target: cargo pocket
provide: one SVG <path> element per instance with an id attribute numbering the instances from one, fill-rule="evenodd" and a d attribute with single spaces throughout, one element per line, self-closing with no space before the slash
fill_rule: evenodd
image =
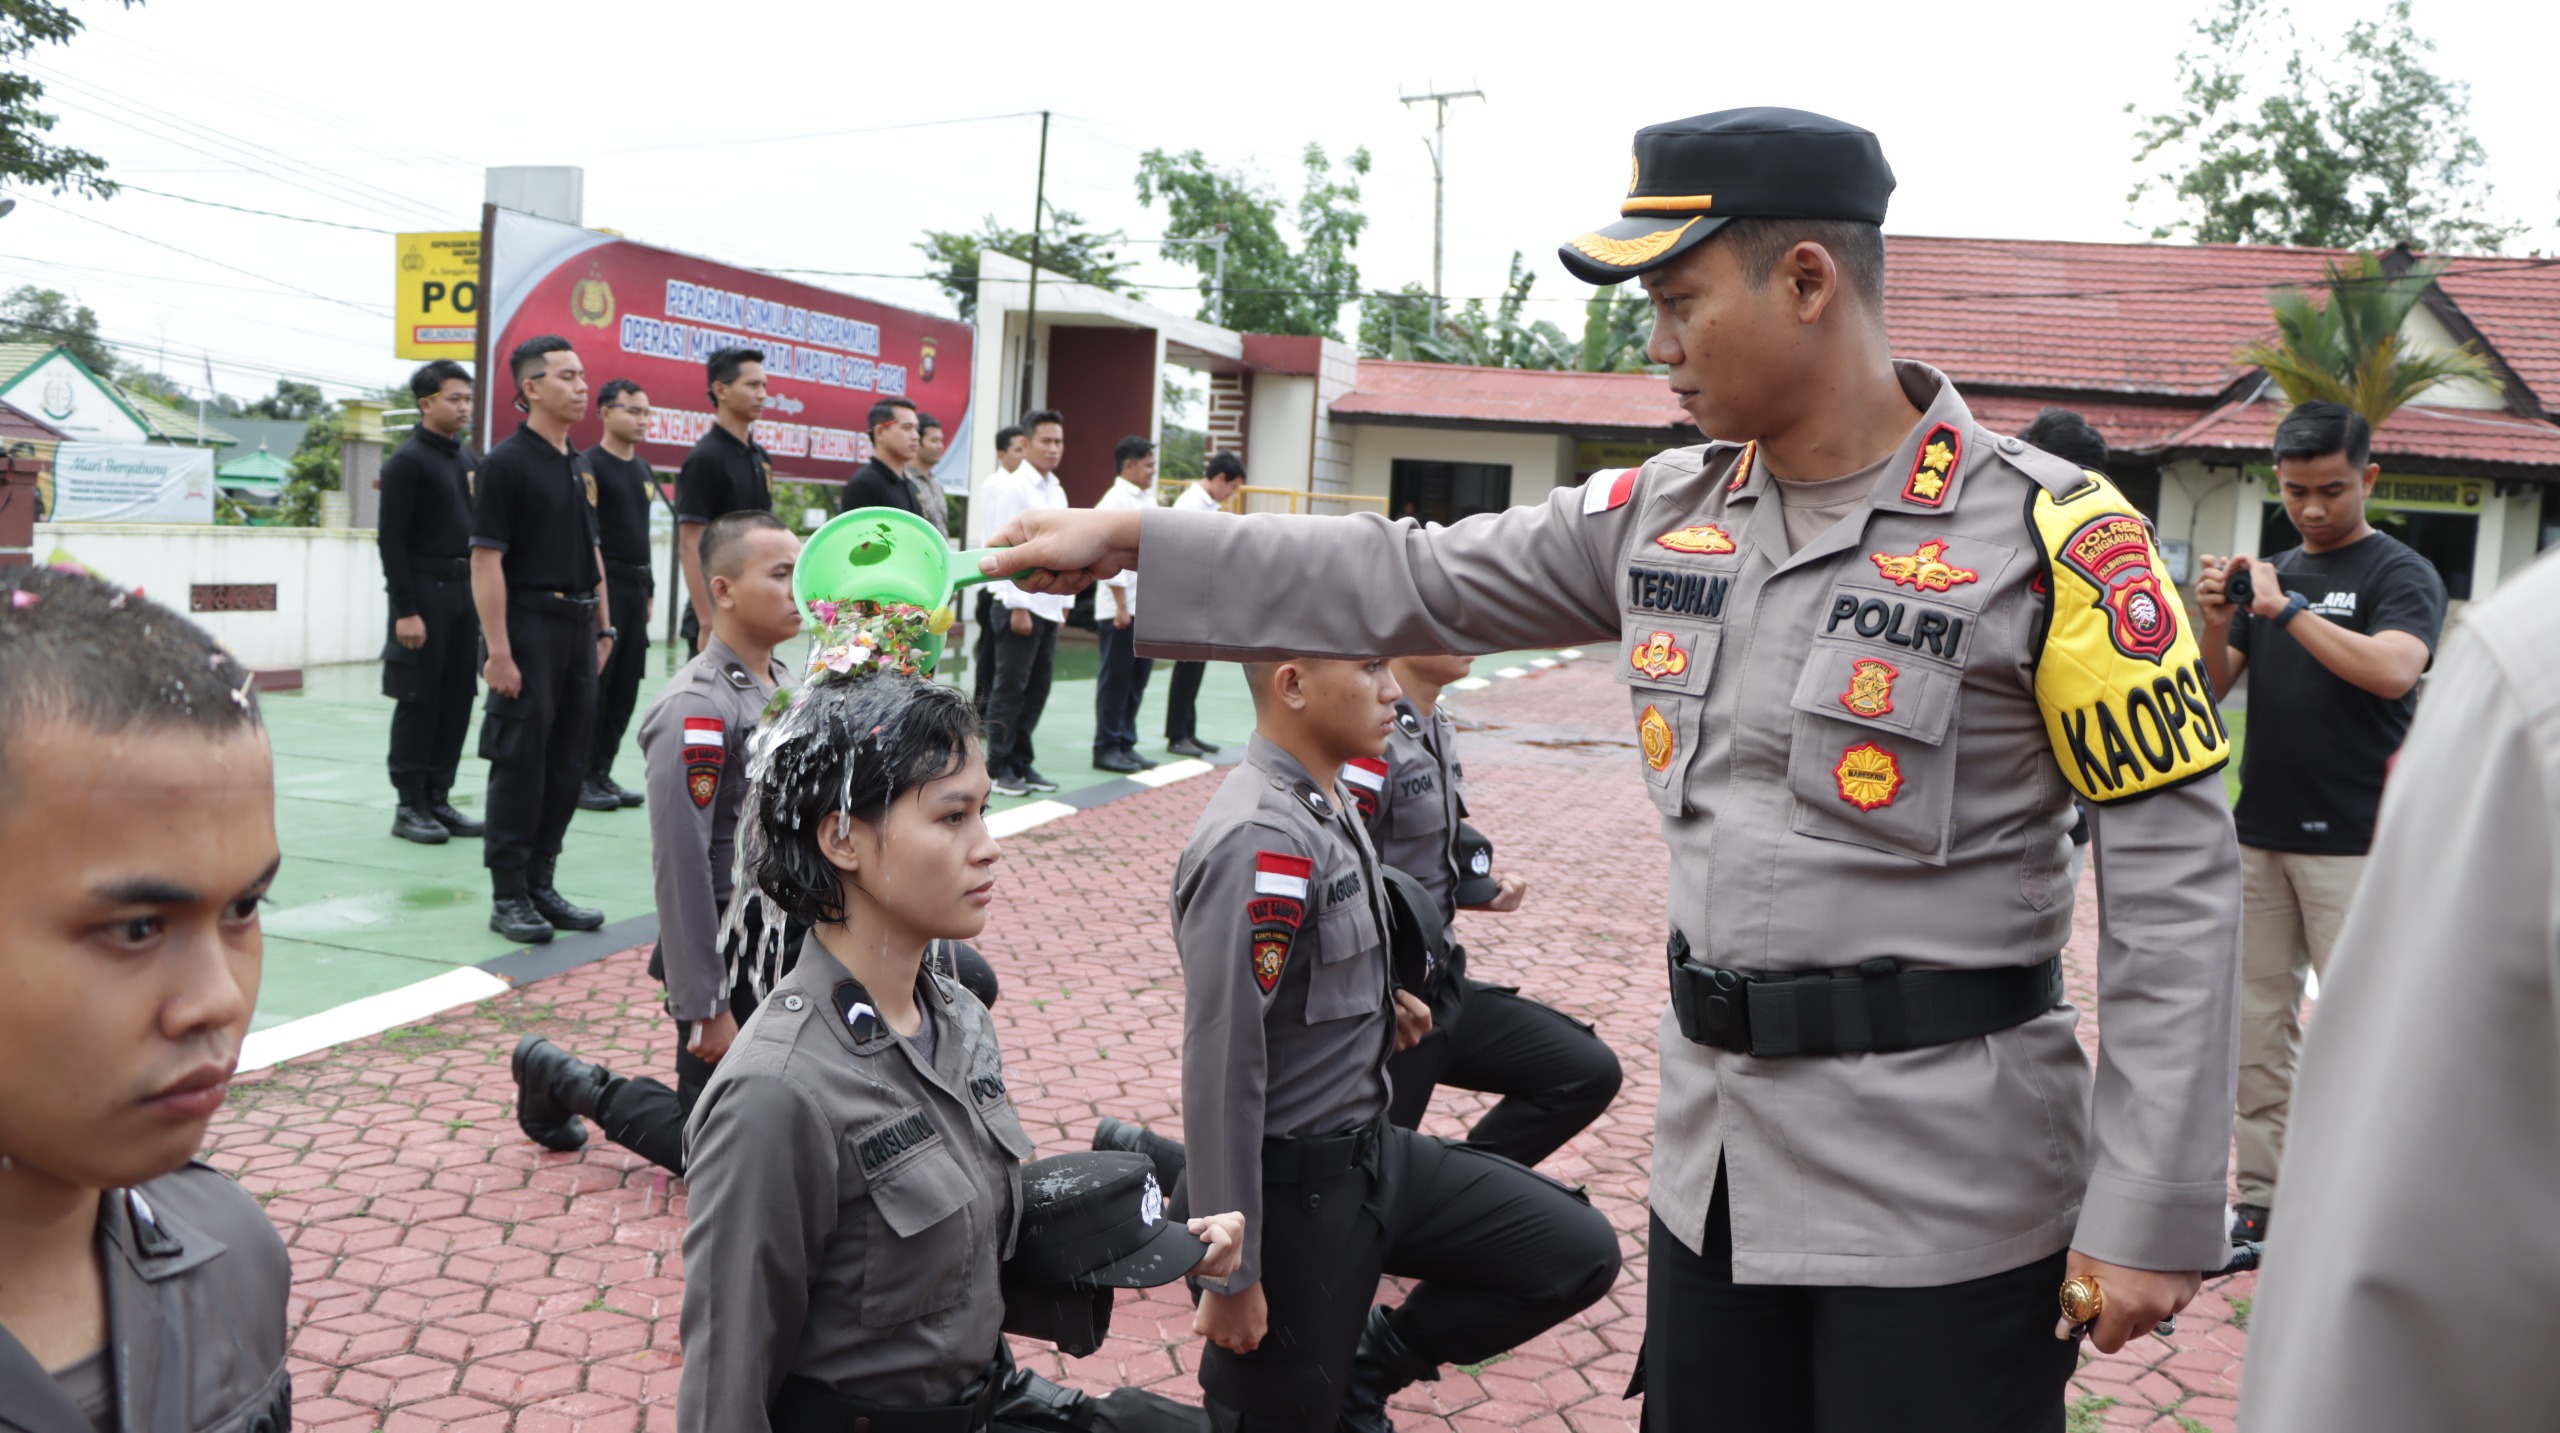
<path id="1" fill-rule="evenodd" d="M 381 688 L 383 696 L 395 702 L 416 701 L 426 696 L 424 677 L 424 649 L 410 649 L 399 643 L 395 638 L 386 641 L 382 656 L 383 667 Z"/>
<path id="2" fill-rule="evenodd" d="M 919 1105 L 852 1135 L 853 1155 L 865 1161 L 870 1203 L 876 1216 L 866 1241 L 859 1318 L 868 1327 L 896 1325 L 953 1306 L 964 1294 L 976 1255 L 976 1235 L 966 1209 L 978 1192 L 937 1129 L 913 1146 L 894 1152 L 875 1174 L 868 1167 L 881 1141 L 891 1141 L 920 1124 L 931 1129 Z"/>
<path id="3" fill-rule="evenodd" d="M 1317 924 L 1317 961 L 1311 972 L 1305 1020 L 1309 1024 L 1373 1014 L 1387 998 L 1382 934 L 1378 929 L 1368 893 L 1364 890 L 1359 897 L 1344 901 L 1320 917 Z"/>
<path id="4" fill-rule="evenodd" d="M 1794 832 L 1820 839 L 1841 841 L 1941 866 L 1945 863 L 1952 807 L 1954 749 L 1947 739 L 1960 695 L 1960 674 L 1933 664 L 1887 662 L 1852 644 L 1816 643 L 1790 703 L 1796 712 L 1789 768 Z"/>
<path id="5" fill-rule="evenodd" d="M 480 758 L 495 765 L 517 763 L 525 743 L 527 714 L 522 696 L 510 697 L 492 691 L 487 700 L 479 732 L 478 751 Z"/>
<path id="6" fill-rule="evenodd" d="M 1637 746 L 1650 797 L 1663 815 L 1685 815 L 1688 775 L 1699 741 L 1705 705 L 1704 699 L 1723 631 L 1721 625 L 1652 624 L 1634 620 L 1627 630 L 1617 665 L 1617 680 L 1629 687 Z"/>

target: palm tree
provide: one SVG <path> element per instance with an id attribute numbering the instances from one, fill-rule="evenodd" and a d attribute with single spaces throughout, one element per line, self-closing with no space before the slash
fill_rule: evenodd
<path id="1" fill-rule="evenodd" d="M 2334 259 L 2325 263 L 2326 304 L 2316 305 L 2307 291 L 2288 287 L 2268 296 L 2278 331 L 2275 339 L 2255 342 L 2235 353 L 2235 360 L 2265 370 L 2293 404 L 2322 399 L 2346 405 L 2378 431 L 2393 412 L 2439 382 L 2466 378 L 2496 386 L 2500 383 L 2492 363 L 2466 343 L 2450 352 L 2412 353 L 2402 343 L 2403 324 L 2441 270 L 2441 264 L 2417 263 L 2398 275 L 2387 274 L 2376 256 L 2361 255 L 2344 269 Z"/>

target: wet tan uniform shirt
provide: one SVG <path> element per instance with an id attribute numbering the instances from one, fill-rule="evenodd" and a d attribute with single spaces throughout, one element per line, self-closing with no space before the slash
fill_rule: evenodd
<path id="1" fill-rule="evenodd" d="M 2550 1351 L 2560 1308 L 2560 1233 L 2550 1203 L 2560 1179 L 2560 562 L 2548 555 L 2470 613 L 2445 650 L 2390 779 L 2362 884 L 2331 959 L 2298 1080 L 2271 1253 L 2253 1312 L 2239 1421 L 2250 1433 L 2351 1433 L 2549 1428 L 2560 1415 L 2560 1368 Z"/>
<path id="2" fill-rule="evenodd" d="M 1672 853 L 1667 919 L 1704 963 L 1755 972 L 1841 969 L 1878 956 L 1936 968 L 2024 967 L 2054 954 L 2072 929 L 2065 855 L 2077 789 L 2099 828 L 2101 1041 L 2094 1078 L 2069 1006 L 1989 1036 L 1893 1053 L 1763 1059 L 1689 1042 L 1665 1005 L 1651 1203 L 1684 1242 L 1700 1244 L 1719 1158 L 1730 1176 L 1734 1276 L 1739 1282 L 1933 1286 L 2011 1269 L 2070 1244 L 2102 1260 L 2171 1271 L 2219 1265 L 2236 1054 L 2238 859 L 2219 768 L 2228 751 L 2193 640 L 2141 519 L 2105 481 L 1978 425 L 1942 374 L 1904 362 L 1901 381 L 1922 418 L 1876 480 L 1862 512 L 1793 547 L 1767 474 L 1729 443 L 1674 451 L 1531 505 L 1435 529 L 1384 520 L 1148 513 L 1142 542 L 1153 601 L 1137 622 L 1142 652 L 1220 661 L 1501 649 L 1622 639 L 1611 661 L 1630 695 L 1642 779 Z"/>
<path id="3" fill-rule="evenodd" d="M 953 1403 L 995 1357 L 1003 1313 L 997 1267 L 1011 1251 L 1020 1202 L 1020 1165 L 1033 1150 L 1008 1097 L 992 1019 L 972 995 L 939 975 L 920 976 L 916 1003 L 933 1026 L 931 1064 L 875 1014 L 866 992 L 814 937 L 747 1023 L 705 1090 L 687 1126 L 688 1213 L 678 1426 L 685 1433 L 767 1429 L 767 1406 L 788 1375 L 800 1374 L 844 1394 L 898 1407 Z"/>

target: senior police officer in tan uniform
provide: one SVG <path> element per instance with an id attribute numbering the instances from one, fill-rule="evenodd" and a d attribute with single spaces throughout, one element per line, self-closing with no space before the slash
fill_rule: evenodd
<path id="1" fill-rule="evenodd" d="M 1672 850 L 1669 961 L 1674 1000 L 1663 1016 L 1643 1387 L 1650 1428 L 2057 1430 L 2074 1352 L 2053 1301 L 2066 1272 L 2096 1280 L 2095 1344 L 2110 1351 L 2193 1297 L 2197 1270 L 2222 1266 L 2239 908 L 2236 849 L 2218 771 L 2229 750 L 2190 632 L 2141 518 L 2104 479 L 1980 427 L 1943 374 L 1892 358 L 1882 319 L 1882 219 L 1893 179 L 1872 134 L 1813 114 L 1753 108 L 1641 130 L 1622 218 L 1565 246 L 1567 266 L 1595 283 L 1641 276 L 1657 308 L 1650 354 L 1710 441 L 1505 512 L 1434 529 L 1377 518 L 1206 520 L 1187 513 L 1029 515 L 993 539 L 1013 546 L 986 564 L 1036 588 L 1069 590 L 1140 559 L 1163 600 L 1141 618 L 1141 646 L 1159 656 L 1254 660 L 1280 648 L 1345 653 L 1487 650 L 1616 638 L 1646 785 Z M 2054 962 L 2072 927 L 2065 858 L 2074 792 L 2090 803 L 2099 850 L 2101 1034 L 2093 1079 Z"/>

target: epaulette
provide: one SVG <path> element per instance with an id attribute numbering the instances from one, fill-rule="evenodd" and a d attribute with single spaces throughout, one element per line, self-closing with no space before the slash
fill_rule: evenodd
<path id="1" fill-rule="evenodd" d="M 2034 446 L 2015 436 L 1995 436 L 1984 430 L 1982 436 L 1991 441 L 1994 450 L 2004 462 L 2024 474 L 2059 503 L 2069 503 L 2094 493 L 2105 480 L 2103 476 Z"/>

